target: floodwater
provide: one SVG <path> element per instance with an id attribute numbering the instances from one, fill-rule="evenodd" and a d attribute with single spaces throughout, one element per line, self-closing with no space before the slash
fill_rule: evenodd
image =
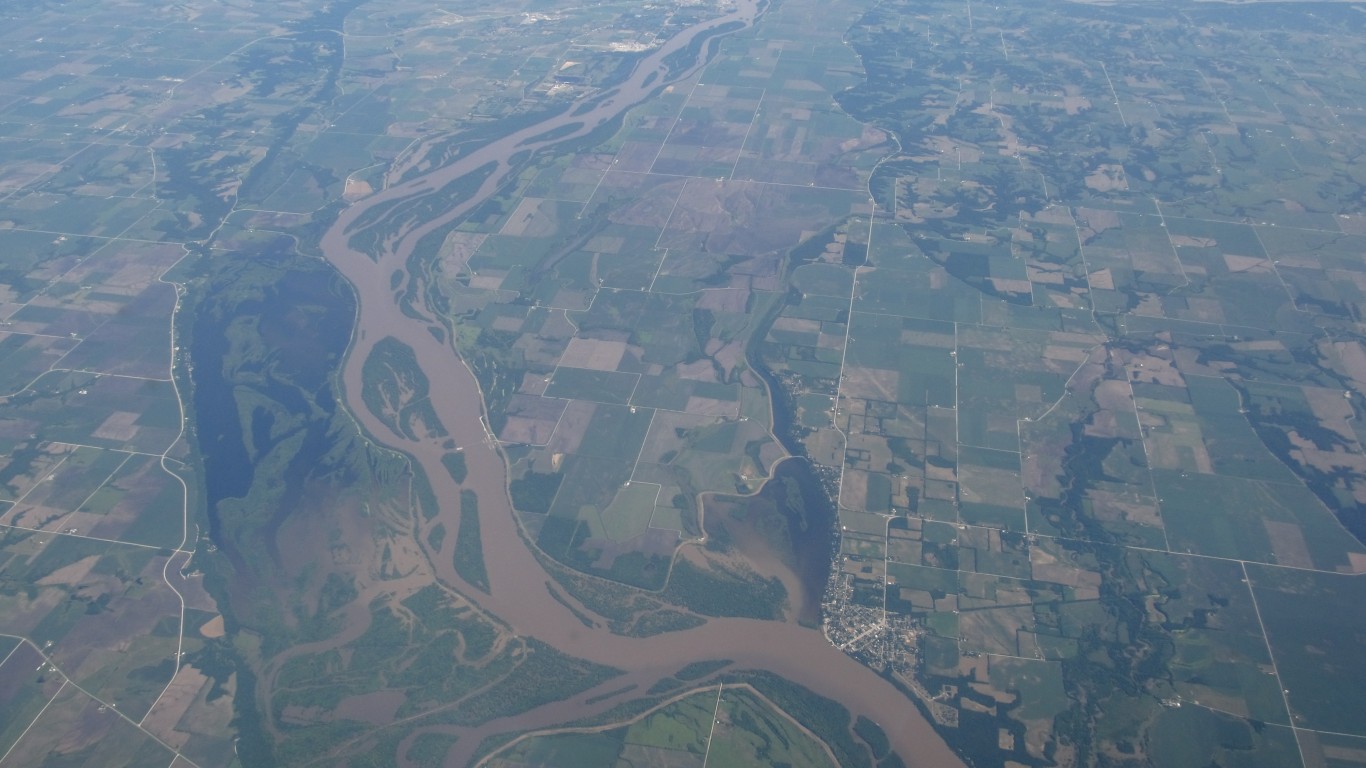
<path id="1" fill-rule="evenodd" d="M 740 497 L 719 494 L 706 496 L 703 519 L 707 536 L 726 542 L 742 555 L 747 564 L 763 575 L 773 575 L 782 580 L 798 620 L 809 626 L 818 625 L 821 614 L 821 602 L 831 572 L 835 543 L 836 511 L 819 479 L 805 459 L 791 456 L 774 466 L 770 479 L 757 495 Z"/>
<path id="2" fill-rule="evenodd" d="M 357 324 L 342 374 L 347 406 L 374 438 L 411 456 L 423 469 L 443 507 L 428 527 L 442 521 L 448 530 L 458 529 L 459 489 L 442 466 L 443 439 L 410 440 L 391 431 L 361 403 L 363 363 L 376 341 L 392 335 L 412 348 L 435 393 L 431 401 L 443 425 L 463 448 L 469 474 L 465 486 L 479 495 L 481 535 L 492 595 L 483 595 L 458 578 L 449 557 L 431 557 L 437 576 L 507 623 L 517 634 L 535 637 L 568 654 L 625 670 L 626 674 L 573 699 L 550 704 L 475 728 L 431 727 L 460 735 L 447 764 L 465 764 L 483 737 L 505 731 L 552 726 L 609 709 L 690 662 L 721 658 L 735 660 L 734 668 L 765 669 L 819 692 L 882 724 L 897 751 L 910 766 L 962 765 L 911 703 L 887 681 L 830 645 L 820 632 L 797 624 L 736 619 L 712 619 L 699 628 L 641 639 L 618 636 L 601 627 L 587 628 L 546 590 L 546 574 L 523 539 L 508 500 L 505 458 L 487 437 L 481 395 L 475 376 L 451 347 L 428 332 L 436 322 L 411 318 L 394 302 L 390 277 L 402 269 L 420 237 L 462 215 L 494 192 L 510 171 L 509 158 L 520 151 L 543 149 L 584 135 L 642 101 L 660 87 L 692 75 L 703 65 L 710 43 L 697 47 L 698 55 L 686 68 L 670 70 L 665 59 L 706 35 L 754 24 L 764 8 L 760 0 L 741 0 L 727 16 L 686 29 L 642 61 L 624 83 L 588 104 L 571 105 L 561 113 L 494 142 L 446 166 L 389 187 L 350 206 L 323 237 L 324 257 L 350 281 L 358 296 Z M 347 244 L 363 214 L 379 205 L 422 196 L 491 163 L 496 165 L 473 197 L 435 218 L 403 228 L 380 244 L 378 253 L 355 252 Z M 359 634 L 369 620 L 362 600 L 352 623 L 333 644 Z M 633 684 L 639 688 L 589 704 L 586 700 Z M 408 168 L 421 167 L 421 156 L 408 160 Z"/>

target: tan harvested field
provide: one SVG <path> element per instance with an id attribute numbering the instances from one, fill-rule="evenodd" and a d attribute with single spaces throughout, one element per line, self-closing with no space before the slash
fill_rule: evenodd
<path id="1" fill-rule="evenodd" d="M 847 366 L 845 370 L 841 392 L 845 397 L 892 402 L 897 400 L 898 387 L 900 375 L 895 371 L 865 367 Z"/>
<path id="2" fill-rule="evenodd" d="M 627 343 L 622 340 L 589 339 L 580 337 L 570 339 L 568 348 L 561 355 L 559 364 L 563 366 L 604 371 L 615 371 L 626 353 Z"/>
<path id="3" fill-rule="evenodd" d="M 1309 569 L 1314 569 L 1314 563 L 1300 527 L 1293 523 L 1265 519 L 1262 521 L 1277 564 Z"/>

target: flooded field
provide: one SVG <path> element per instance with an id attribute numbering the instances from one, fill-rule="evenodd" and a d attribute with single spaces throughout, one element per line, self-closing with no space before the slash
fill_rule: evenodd
<path id="1" fill-rule="evenodd" d="M 460 489 L 441 463 L 451 440 L 462 447 L 468 477 L 462 487 L 476 491 L 480 505 L 480 534 L 491 593 L 484 594 L 462 579 L 448 558 L 430 558 L 439 577 L 521 635 L 538 639 L 567 654 L 626 670 L 626 674 L 580 695 L 472 729 L 433 725 L 433 729 L 460 735 L 449 764 L 463 764 L 486 735 L 551 726 L 607 710 L 646 689 L 689 662 L 731 658 L 736 668 L 766 670 L 811 688 L 883 724 L 904 760 L 916 766 L 956 765 L 958 761 L 910 702 L 890 684 L 828 643 L 819 630 L 789 623 L 715 618 L 696 628 L 639 639 L 614 634 L 599 626 L 587 627 L 575 614 L 589 613 L 569 598 L 553 596 L 547 588 L 548 576 L 529 548 L 508 501 L 506 459 L 488 431 L 481 390 L 470 368 L 452 349 L 421 299 L 403 311 L 392 290 L 421 237 L 467 212 L 497 189 L 509 171 L 514 153 L 549 150 L 612 121 L 664 85 L 692 73 L 705 63 L 709 35 L 753 25 L 762 13 L 761 3 L 744 0 L 729 15 L 692 27 L 666 43 L 638 65 L 626 82 L 588 104 L 574 105 L 555 116 L 496 141 L 451 164 L 398 183 L 349 207 L 322 240 L 325 256 L 354 286 L 359 298 L 358 320 L 342 376 L 349 408 L 369 434 L 420 464 L 441 504 L 439 515 L 421 524 L 420 540 L 437 525 L 458 528 Z M 433 391 L 431 406 L 450 437 L 416 439 L 395 432 L 361 403 L 363 365 L 376 342 L 391 337 L 411 347 Z M 466 175 L 485 174 L 476 194 L 431 220 L 408 222 L 394 229 L 384 226 L 384 206 L 421 198 Z M 325 643 L 337 646 L 363 631 L 368 621 L 365 599 L 354 602 L 350 628 Z M 354 249 L 355 236 L 369 226 L 387 232 L 373 252 Z M 816 538 L 803 546 L 802 565 L 809 570 L 811 548 L 829 547 Z M 316 645 L 294 648 L 290 654 L 320 651 Z M 677 66 L 679 51 L 692 58 L 685 67 Z M 413 158 L 408 167 L 420 167 L 422 158 Z"/>

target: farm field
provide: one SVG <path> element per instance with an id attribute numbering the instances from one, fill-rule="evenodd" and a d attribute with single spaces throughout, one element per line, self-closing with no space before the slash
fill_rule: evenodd
<path id="1" fill-rule="evenodd" d="M 514 714 L 548 725 L 648 697 L 659 662 L 622 653 L 629 639 L 698 629 L 714 616 L 753 622 L 819 614 L 773 530 L 746 545 L 770 556 L 757 572 L 740 553 L 712 553 L 673 563 L 677 550 L 703 537 L 698 505 L 705 494 L 757 492 L 785 455 L 770 433 L 768 398 L 757 378 L 741 376 L 746 338 L 777 300 L 781 266 L 767 251 L 801 241 L 805 216 L 842 217 L 857 203 L 878 141 L 817 91 L 818 119 L 801 114 L 807 75 L 854 66 L 834 30 L 809 64 L 783 70 L 776 60 L 817 24 L 801 7 L 760 38 L 718 45 L 761 13 L 753 3 L 557 11 L 290 3 L 238 10 L 193 3 L 161 16 L 133 2 L 49 9 L 15 18 L 0 124 L 0 241 L 0 505 L 5 725 L 0 760 L 36 764 L 295 765 L 319 755 L 464 762 L 488 751 Z M 423 346 L 397 328 L 364 346 L 354 387 L 340 372 L 362 296 L 321 260 L 323 235 L 346 205 L 434 177 L 467 153 L 522 128 L 531 146 L 392 207 L 368 205 L 347 243 L 371 250 L 465 202 L 473 208 L 384 275 L 392 303 L 479 374 L 491 444 L 448 411 L 451 379 L 433 374 Z M 717 740 L 725 754 L 754 756 L 772 736 L 805 742 L 777 755 L 806 763 L 855 718 L 844 708 L 815 735 L 775 708 L 737 693 L 734 716 L 766 725 Z M 546 573 L 529 584 L 576 625 L 623 640 L 588 652 L 628 662 L 625 669 L 578 656 L 562 622 L 532 627 L 504 604 L 539 605 L 509 593 L 508 567 Z M 753 124 L 818 125 L 809 156 L 770 180 L 772 150 L 747 146 Z M 540 564 L 505 550 L 513 518 L 488 460 L 508 461 Z M 722 82 L 750 52 L 773 57 L 774 91 Z M 638 110 L 604 106 L 599 94 L 626 85 L 639 89 Z M 597 106 L 604 116 L 540 129 L 557 112 Z M 751 219 L 722 228 L 730 204 L 755 205 Z M 741 248 L 714 263 L 706 237 Z M 401 441 L 435 445 L 431 467 Z M 781 232 L 760 232 L 757 220 L 785 216 Z"/>
<path id="2" fill-rule="evenodd" d="M 772 764 L 834 766 L 833 755 L 749 686 L 721 686 L 686 695 L 637 717 L 633 722 L 617 726 L 525 738 L 484 763 L 491 768 L 510 768 L 514 766 L 584 766 L 635 765 L 702 766 L 713 759 L 717 765 Z"/>
<path id="3" fill-rule="evenodd" d="M 1365 53 L 1353 44 L 1329 62 L 1311 42 L 1339 41 L 1362 22 L 1338 5 L 1299 14 L 1282 7 L 998 6 L 893 3 L 868 12 L 849 34 L 870 79 L 837 97 L 848 114 L 893 134 L 899 145 L 872 172 L 873 214 L 848 218 L 800 249 L 791 293 L 758 347 L 796 411 L 785 445 L 816 462 L 839 502 L 842 542 L 825 622 L 836 644 L 899 681 L 963 753 L 985 764 L 1314 765 L 1352 749 L 1320 740 L 1362 737 L 1351 702 L 1317 689 L 1360 666 L 1330 647 L 1350 632 L 1355 611 L 1327 607 L 1346 598 L 1366 566 L 1359 489 L 1361 375 L 1348 367 L 1362 347 L 1360 319 L 1342 290 L 1362 268 L 1360 170 L 1351 150 L 1361 113 L 1354 87 L 1332 73 Z"/>
<path id="4" fill-rule="evenodd" d="M 7 53 L 0 90 L 0 763 L 22 765 L 653 765 L 1366 766 L 1360 607 L 1366 566 L 1365 170 L 1366 16 L 1350 3 L 1021 3 L 714 0 L 660 4 L 422 3 L 393 0 L 241 4 L 79 1 L 3 12 Z"/>

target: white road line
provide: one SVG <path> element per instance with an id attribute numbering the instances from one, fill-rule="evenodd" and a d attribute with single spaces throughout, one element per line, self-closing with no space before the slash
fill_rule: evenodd
<path id="1" fill-rule="evenodd" d="M 720 684 L 718 687 L 717 699 L 714 707 L 712 722 L 707 739 L 707 743 L 702 768 L 706 768 L 707 763 L 716 725 L 718 721 L 719 707 L 724 684 Z"/>
<path id="2" fill-rule="evenodd" d="M 4 665 L 10 658 L 23 644 L 22 642 L 17 642 L 16 644 L 0 663 L 0 668 L 3 668 Z"/>
<path id="3" fill-rule="evenodd" d="M 158 550 L 168 549 L 174 554 L 194 554 L 181 548 L 171 548 L 88 535 L 58 530 L 52 530 L 36 528 L 5 523 L 0 523 L 0 528 L 5 528 L 25 531 L 37 534 L 46 534 L 100 541 L 113 544 Z"/>
<path id="4" fill-rule="evenodd" d="M 1273 650 L 1263 622 L 1251 580 L 1246 567 L 1246 563 L 1241 563 L 1244 582 L 1247 587 L 1254 609 L 1254 613 L 1258 621 L 1270 662 L 1272 672 L 1276 679 L 1277 686 L 1280 691 L 1288 722 L 1294 733 L 1302 767 L 1307 765 L 1297 730 L 1294 725 L 1294 716 L 1288 700 L 1288 691 L 1284 686 L 1275 659 Z"/>
<path id="5" fill-rule="evenodd" d="M 16 747 L 21 743 L 24 737 L 38 721 L 46 711 L 62 692 L 70 680 L 64 679 L 61 685 L 55 693 L 36 715 L 3 756 L 0 756 L 0 764 L 3 764 Z"/>

